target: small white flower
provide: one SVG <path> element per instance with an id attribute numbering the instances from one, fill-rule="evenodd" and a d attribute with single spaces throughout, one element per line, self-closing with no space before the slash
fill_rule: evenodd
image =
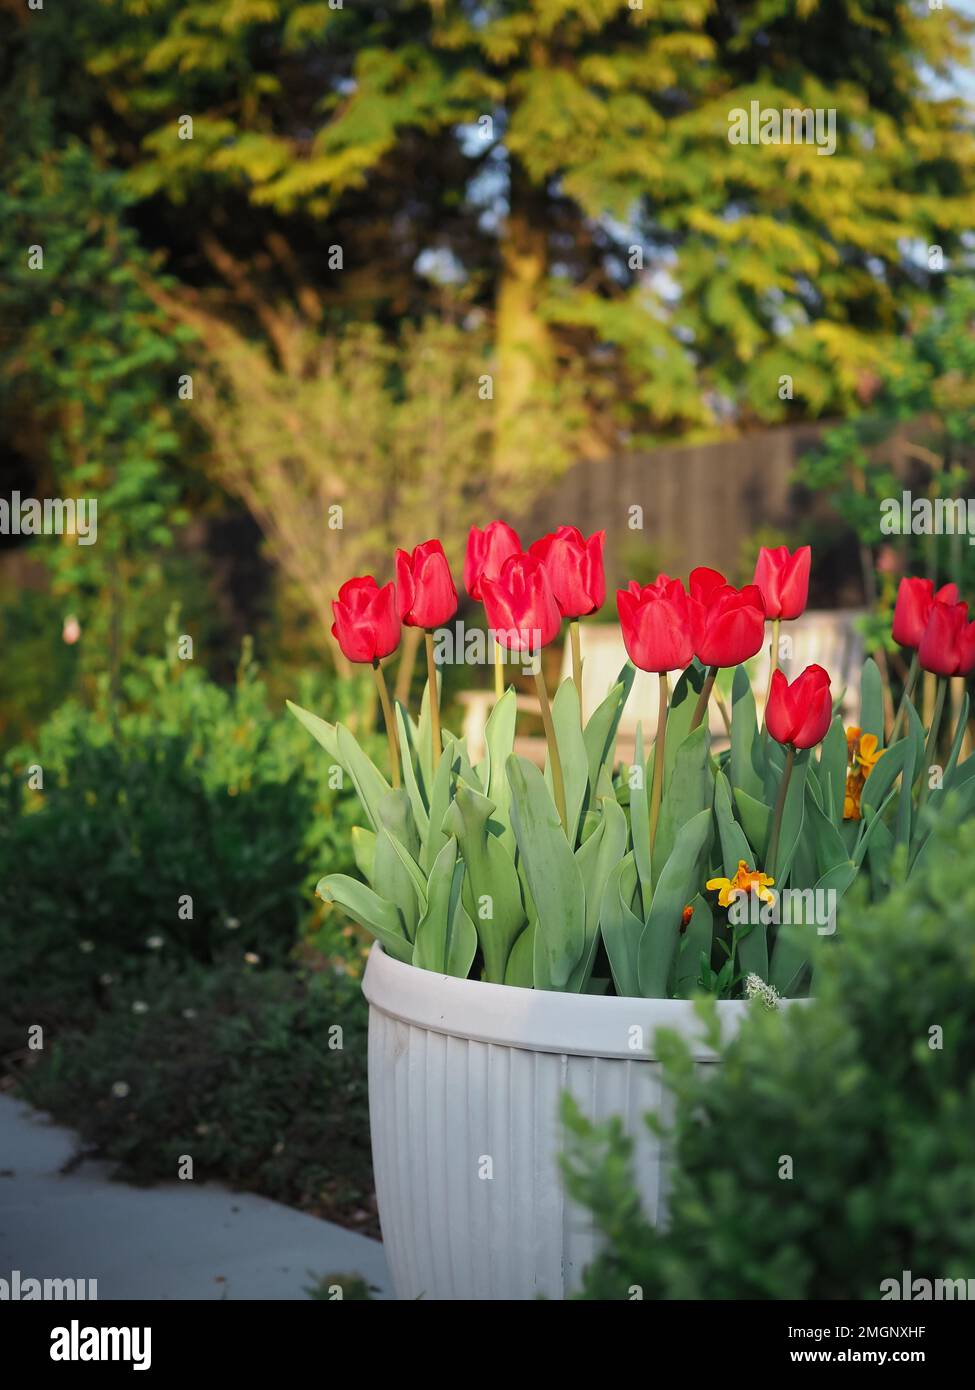
<path id="1" fill-rule="evenodd" d="M 147 939 L 146 944 L 150 949 L 155 950 L 161 949 L 164 943 L 164 938 L 160 935 L 153 935 Z"/>
<path id="2" fill-rule="evenodd" d="M 187 1008 L 182 1011 L 183 1017 L 189 1020 L 194 1019 L 197 1015 L 197 1011 L 193 1008 Z"/>
<path id="3" fill-rule="evenodd" d="M 240 922 L 238 918 L 234 917 L 227 917 L 224 924 L 227 930 L 237 930 L 240 926 Z"/>
<path id="4" fill-rule="evenodd" d="M 114 977 L 112 974 L 105 972 L 100 977 L 100 983 L 105 986 L 111 985 L 114 981 Z"/>
<path id="5" fill-rule="evenodd" d="M 117 1098 L 124 1098 L 129 1095 L 130 1089 L 128 1083 L 122 1081 L 118 1081 L 112 1084 L 112 1095 Z"/>
<path id="6" fill-rule="evenodd" d="M 82 940 L 79 944 L 81 951 L 87 954 L 93 952 L 95 948 L 93 942 L 89 940 Z"/>
<path id="7" fill-rule="evenodd" d="M 247 952 L 244 956 L 244 961 L 249 964 L 255 965 L 260 963 L 260 958 L 258 954 L 253 952 Z"/>
<path id="8" fill-rule="evenodd" d="M 277 1155 L 281 1154 L 284 1150 L 285 1146 L 283 1141 L 277 1141 L 273 1148 L 273 1153 Z"/>
<path id="9" fill-rule="evenodd" d="M 759 975 L 752 973 L 747 976 L 745 983 L 745 992 L 748 999 L 758 999 L 769 1009 L 777 1009 L 781 1000 L 777 991 L 769 984 L 762 980 Z"/>
<path id="10" fill-rule="evenodd" d="M 137 1000 L 132 1003 L 132 1011 L 137 1014 L 144 1014 L 148 1012 L 149 1006 L 145 1001 Z"/>

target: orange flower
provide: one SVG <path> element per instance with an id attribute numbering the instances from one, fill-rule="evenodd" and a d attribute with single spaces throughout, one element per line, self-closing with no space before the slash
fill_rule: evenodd
<path id="1" fill-rule="evenodd" d="M 767 903 L 774 903 L 774 895 L 767 890 L 774 885 L 774 879 L 757 870 L 750 870 L 744 860 L 739 860 L 738 867 L 734 879 L 719 877 L 707 881 L 706 886 L 707 890 L 715 890 L 719 892 L 718 904 L 722 907 L 728 907 L 736 896 L 742 893 L 756 892 L 759 899 Z"/>
<path id="2" fill-rule="evenodd" d="M 878 746 L 878 738 L 872 734 L 863 734 L 859 726 L 850 726 L 846 731 L 848 754 L 848 764 L 844 804 L 844 819 L 861 820 L 860 800 L 864 784 L 873 768 L 886 751 Z"/>
<path id="3" fill-rule="evenodd" d="M 857 820 L 861 819 L 860 800 L 865 779 L 855 771 L 847 773 L 844 801 L 844 819 Z"/>

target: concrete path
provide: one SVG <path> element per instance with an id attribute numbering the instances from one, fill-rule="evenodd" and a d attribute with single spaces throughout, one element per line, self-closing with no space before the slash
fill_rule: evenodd
<path id="1" fill-rule="evenodd" d="M 20 1279 L 96 1279 L 98 1300 L 127 1299 L 164 1300 L 306 1300 L 306 1289 L 330 1274 L 358 1274 L 378 1290 L 372 1297 L 392 1297 L 381 1243 L 264 1198 L 191 1181 L 141 1188 L 110 1180 L 107 1164 L 86 1160 L 67 1174 L 59 1170 L 77 1151 L 75 1136 L 21 1102 L 0 1094 L 0 1277 L 10 1288 L 13 1271 L 20 1270 Z"/>

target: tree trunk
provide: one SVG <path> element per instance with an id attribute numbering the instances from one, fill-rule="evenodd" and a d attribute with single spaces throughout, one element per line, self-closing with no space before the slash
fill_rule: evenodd
<path id="1" fill-rule="evenodd" d="M 531 469 L 532 404 L 552 380 L 553 352 L 549 330 L 538 311 L 548 269 L 546 221 L 542 208 L 544 195 L 533 190 L 515 164 L 512 169 L 509 197 L 510 206 L 500 246 L 501 265 L 496 298 L 494 407 L 496 425 L 493 450 L 493 479 L 495 494 L 504 498 Z"/>

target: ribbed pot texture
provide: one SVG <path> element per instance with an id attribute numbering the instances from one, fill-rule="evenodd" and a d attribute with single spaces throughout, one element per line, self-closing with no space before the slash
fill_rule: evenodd
<path id="1" fill-rule="evenodd" d="M 668 1117 L 669 1098 L 652 1045 L 657 1028 L 671 1028 L 690 1040 L 700 1065 L 718 1060 L 701 1040 L 702 1026 L 688 1001 L 633 999 L 536 991 L 440 976 L 393 960 L 374 945 L 362 985 L 369 1004 L 369 1095 L 375 1181 L 386 1254 L 397 1298 L 455 1300 L 561 1299 L 576 1289 L 598 1246 L 586 1214 L 565 1197 L 558 1164 L 564 1145 L 559 1110 L 562 1091 L 570 1091 L 586 1115 L 597 1121 L 619 1114 L 635 1143 L 634 1166 L 647 1212 L 658 1223 L 666 1212 L 667 1162 L 659 1141 L 642 1119 L 650 1111 Z M 718 1003 L 723 1034 L 733 1034 L 747 1005 L 736 1000 Z"/>

